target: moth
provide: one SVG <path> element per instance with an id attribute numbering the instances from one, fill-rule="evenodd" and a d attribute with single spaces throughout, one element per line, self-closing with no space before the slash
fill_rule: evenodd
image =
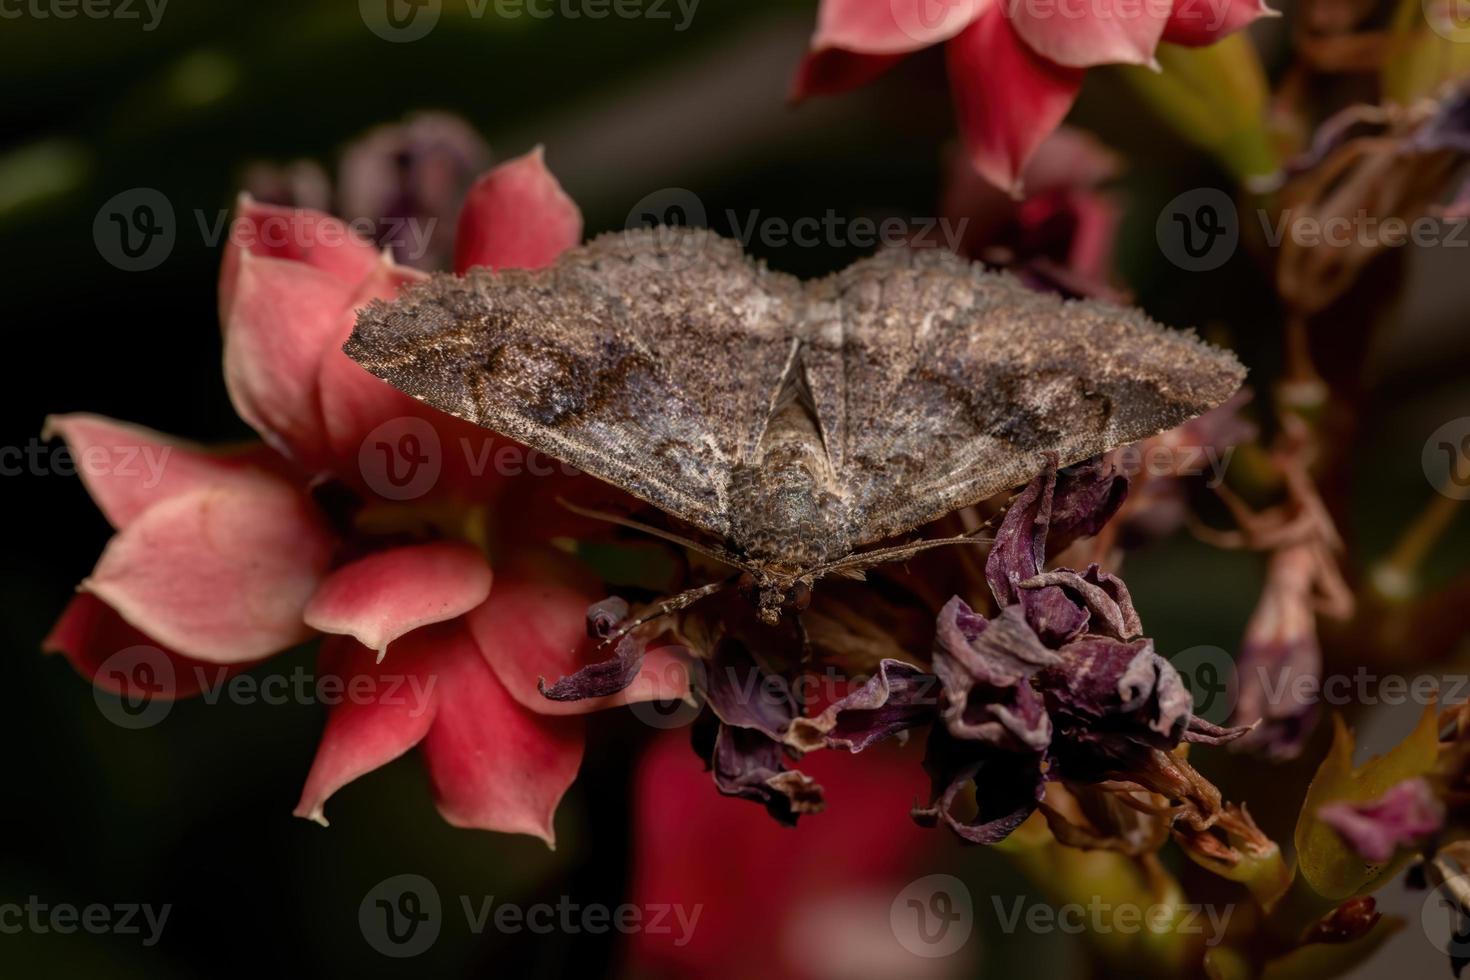
<path id="1" fill-rule="evenodd" d="M 438 274 L 391 302 L 378 301 L 361 311 L 344 351 L 368 371 L 414 398 L 560 459 L 699 529 L 719 544 L 678 541 L 733 566 L 766 624 L 805 606 L 818 579 L 834 574 L 860 577 L 863 569 L 964 537 L 872 547 L 1032 478 L 1050 453 L 1064 466 L 1171 428 L 1225 401 L 1243 381 L 1244 370 L 1232 354 L 1152 322 L 1138 311 L 1033 292 L 1017 280 L 936 249 L 887 249 L 826 278 L 803 283 L 749 258 L 737 243 L 703 230 L 665 227 L 607 234 L 564 254 L 554 265 L 539 271 L 474 269 L 464 278 Z M 656 606 L 655 615 L 682 608 L 734 581 L 693 588 Z"/>

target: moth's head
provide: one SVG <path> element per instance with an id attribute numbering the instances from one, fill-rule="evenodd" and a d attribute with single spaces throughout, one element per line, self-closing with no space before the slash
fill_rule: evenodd
<path id="1" fill-rule="evenodd" d="M 756 606 L 758 618 L 767 625 L 774 626 L 779 624 L 784 613 L 804 611 L 810 603 L 813 585 L 808 577 L 785 575 L 763 570 L 743 572 L 737 583 L 738 591 Z"/>

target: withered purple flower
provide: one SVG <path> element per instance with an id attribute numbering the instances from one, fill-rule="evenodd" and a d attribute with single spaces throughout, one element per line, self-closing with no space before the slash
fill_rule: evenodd
<path id="1" fill-rule="evenodd" d="M 1121 504 L 1128 484 L 1105 464 L 1093 463 L 1061 475 L 1051 466 L 1015 497 L 998 532 L 985 573 L 1000 612 L 989 620 L 955 596 L 939 614 L 932 654 L 933 671 L 942 688 L 937 704 L 918 700 L 924 690 L 917 668 L 887 660 L 865 687 L 832 705 L 811 725 L 797 727 L 807 748 L 814 730 L 825 734 L 824 745 L 858 751 L 907 722 L 933 721 L 926 761 L 933 783 L 932 800 L 913 814 L 922 824 L 944 823 L 969 842 L 988 843 L 1003 839 L 1039 805 L 1048 778 L 1088 783 L 1130 781 L 1179 804 L 1199 830 L 1219 807 L 1218 794 L 1169 751 L 1183 741 L 1218 743 L 1240 736 L 1246 729 L 1222 729 L 1192 716 L 1190 694 L 1176 671 L 1141 634 L 1143 630 L 1124 582 L 1099 568 L 1044 570 L 1048 550 L 1099 530 Z M 972 784 L 975 788 L 974 815 L 958 817 L 955 806 Z"/>

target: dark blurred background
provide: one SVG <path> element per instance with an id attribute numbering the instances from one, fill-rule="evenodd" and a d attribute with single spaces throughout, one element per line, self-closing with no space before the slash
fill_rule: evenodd
<path id="1" fill-rule="evenodd" d="M 481 133 L 501 161 L 544 143 L 549 166 L 585 212 L 588 234 L 624 227 L 639 200 L 674 187 L 693 192 L 716 229 L 731 232 L 727 216 L 934 215 L 953 119 L 940 59 L 931 51 L 857 94 L 791 108 L 784 103 L 790 78 L 812 28 L 816 4 L 786 0 L 702 0 L 684 31 L 676 5 L 667 19 L 506 19 L 447 0 L 435 30 L 411 44 L 382 40 L 348 0 L 172 0 L 157 19 L 139 2 L 136 19 L 42 16 L 17 3 L 0 22 L 0 244 L 7 300 L 3 444 L 32 446 L 48 412 L 90 410 L 208 443 L 249 437 L 222 385 L 215 289 L 220 252 L 199 223 L 214 227 L 253 163 L 316 159 L 331 173 L 344 146 L 368 129 L 425 108 L 458 113 Z M 410 756 L 356 782 L 334 798 L 329 831 L 290 816 L 325 716 L 322 706 L 180 702 L 161 725 L 130 733 L 110 724 L 64 659 L 41 655 L 39 642 L 110 533 L 76 478 L 29 473 L 0 480 L 7 506 L 0 580 L 8 696 L 3 714 L 5 799 L 0 804 L 0 902 L 170 903 L 170 919 L 155 947 L 125 935 L 0 934 L 0 976 L 492 976 L 649 973 L 614 936 L 473 935 L 458 912 L 456 896 L 619 903 L 638 867 L 697 858 L 635 843 L 632 786 L 649 730 L 618 712 L 595 717 L 583 774 L 560 811 L 556 853 L 533 840 L 451 829 L 435 813 L 422 767 Z M 1401 256 L 1414 288 L 1371 367 L 1375 406 L 1354 467 L 1355 536 L 1365 556 L 1385 548 L 1429 492 L 1419 464 L 1422 441 L 1444 420 L 1470 414 L 1467 400 L 1466 251 Z M 1208 161 L 1173 139 L 1103 73 L 1093 73 L 1076 116 L 1126 155 L 1118 280 L 1163 321 L 1224 330 L 1264 380 L 1271 373 L 1279 325 L 1265 280 L 1244 255 L 1213 274 L 1186 274 L 1160 260 L 1152 232 L 1160 204 L 1186 188 L 1226 184 Z M 1233 651 L 1260 586 L 1256 556 L 1215 552 L 1181 537 L 1131 556 L 1127 575 L 1145 622 L 1165 653 L 1207 643 Z M 1031 895 L 1031 888 L 1000 854 L 961 848 L 933 833 L 909 876 L 944 870 L 966 879 L 976 900 L 974 954 L 935 965 L 933 975 L 1071 975 L 1078 967 L 1076 937 L 999 933 L 988 895 Z M 377 881 L 402 872 L 427 876 L 445 899 L 448 921 L 433 949 L 411 962 L 385 959 L 363 941 L 358 905 Z M 109 197 L 138 187 L 161 190 L 176 213 L 176 246 L 156 269 L 125 273 L 103 258 L 92 223 Z M 1270 783 L 1221 752 L 1199 752 L 1197 763 L 1233 798 L 1245 794 L 1271 834 L 1287 838 L 1306 769 Z M 834 270 L 864 250 L 755 243 L 751 248 L 779 268 L 809 276 Z M 778 864 L 753 855 L 748 879 L 727 886 L 757 904 L 783 883 Z M 859 976 L 850 960 L 822 959 L 831 937 L 812 931 L 814 975 Z M 311 650 L 273 660 L 271 670 L 312 669 Z M 723 801 L 735 823 L 765 819 L 747 802 Z M 1462 525 L 1430 574 L 1470 545 Z M 752 935 L 752 967 L 777 954 Z M 1411 720 L 1407 708 L 1384 728 L 1401 733 Z M 913 798 L 906 791 L 890 801 L 901 817 Z M 804 833 L 822 836 L 821 816 Z"/>

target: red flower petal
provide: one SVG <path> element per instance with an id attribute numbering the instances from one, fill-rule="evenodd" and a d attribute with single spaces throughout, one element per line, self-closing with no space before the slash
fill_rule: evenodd
<path id="1" fill-rule="evenodd" d="M 225 382 L 239 415 L 280 451 L 312 464 L 319 463 L 327 447 L 318 399 L 318 378 L 323 357 L 333 345 L 341 345 L 340 326 L 356 294 L 356 285 L 305 263 L 241 253 L 231 304 L 225 315 Z"/>
<path id="2" fill-rule="evenodd" d="M 817 28 L 810 45 L 815 52 L 832 47 L 863 54 L 905 54 L 953 38 L 996 0 L 959 0 L 936 3 L 931 0 L 822 0 L 819 10 Z"/>
<path id="3" fill-rule="evenodd" d="M 1201 46 L 1213 43 L 1262 17 L 1278 17 L 1281 13 L 1266 6 L 1263 0 L 1227 0 L 1222 10 L 1217 0 L 1176 0 L 1172 14 L 1166 25 L 1162 40 L 1171 43 L 1192 46 Z"/>
<path id="4" fill-rule="evenodd" d="M 584 750 L 584 722 L 577 718 L 549 718 L 526 709 L 509 696 L 461 624 L 429 628 L 447 633 L 436 656 L 438 675 L 438 713 L 422 746 L 442 816 L 454 826 L 539 836 L 554 848 L 553 820 L 557 804 L 576 777 Z"/>
<path id="5" fill-rule="evenodd" d="M 376 552 L 330 572 L 307 606 L 303 617 L 307 625 L 322 632 L 349 635 L 382 656 L 391 642 L 418 627 L 455 618 L 484 602 L 490 591 L 492 575 L 483 555 L 477 548 L 457 542 L 437 542 Z"/>
<path id="6" fill-rule="evenodd" d="M 434 719 L 443 679 L 437 669 L 436 655 L 446 641 L 445 631 L 425 629 L 405 638 L 396 648 L 391 663 L 377 664 L 372 651 L 346 638 L 333 637 L 323 642 L 319 661 L 321 677 L 341 678 L 342 699 L 331 711 L 301 797 L 293 814 L 326 825 L 323 809 L 328 798 L 346 784 L 400 756 L 423 739 Z"/>
<path id="7" fill-rule="evenodd" d="M 814 95 L 830 95 L 843 93 L 867 84 L 895 65 L 904 55 L 881 55 L 861 54 L 833 48 L 809 52 L 802 60 L 792 86 L 791 100 L 798 101 Z"/>
<path id="8" fill-rule="evenodd" d="M 1016 196 L 1020 194 L 1019 174 L 1038 145 L 1059 125 L 1080 91 L 1083 70 L 1061 67 L 1039 56 L 1022 42 L 1005 17 L 1002 7 L 996 4 L 945 47 L 959 125 L 973 164 L 982 176 Z"/>
<path id="9" fill-rule="evenodd" d="M 366 275 L 379 258 L 380 250 L 371 242 L 353 232 L 339 218 L 309 209 L 296 209 L 261 203 L 241 193 L 223 255 L 219 291 L 222 321 L 231 307 L 243 255 L 247 253 L 259 257 L 271 257 L 308 265 L 344 282 L 355 283 Z"/>
<path id="10" fill-rule="evenodd" d="M 157 503 L 136 517 L 110 541 L 82 588 L 98 596 L 135 627 L 185 655 L 216 663 L 234 663 L 262 659 L 311 635 L 300 616 L 326 569 L 333 541 L 309 501 L 284 482 L 261 475 L 247 485 L 210 487 Z"/>
<path id="11" fill-rule="evenodd" d="M 1002 7 L 1016 32 L 1035 52 L 1060 65 L 1081 68 L 1113 63 L 1151 64 L 1170 12 L 1158 2 L 1139 3 L 1134 0 L 1090 0 L 1075 4 L 1062 0 L 1052 3 L 1042 3 L 1035 0 L 1003 0 Z M 1204 6 L 1207 0 L 1187 0 Z"/>
<path id="12" fill-rule="evenodd" d="M 611 649 L 601 649 L 586 636 L 586 609 L 600 597 L 596 581 L 576 560 L 548 549 L 525 549 L 497 566 L 495 587 L 488 601 L 466 615 L 466 621 L 483 655 L 512 696 L 523 705 L 540 714 L 580 714 L 615 706 L 650 700 L 672 700 L 686 696 L 690 687 L 684 652 L 672 646 L 648 650 L 637 678 L 628 687 L 612 696 L 560 703 L 542 697 L 537 686 L 541 678 L 550 684 L 586 666 L 614 655 Z"/>
<path id="13" fill-rule="evenodd" d="M 77 471 L 97 505 L 115 528 L 122 528 L 148 508 L 161 501 L 209 486 L 238 484 L 259 478 L 260 472 L 254 465 L 263 455 L 247 448 L 233 453 L 214 452 L 150 429 L 97 415 L 77 413 L 47 417 L 42 439 L 63 438 Z"/>
<path id="14" fill-rule="evenodd" d="M 251 664 L 235 664 L 225 668 L 181 655 L 165 648 L 152 638 L 131 626 L 96 596 L 82 593 L 72 599 L 43 642 L 42 647 L 46 652 L 61 653 L 78 673 L 98 687 L 115 694 L 122 693 L 124 684 L 106 666 L 108 660 L 118 654 L 136 647 L 151 647 L 167 660 L 170 668 L 159 681 L 153 697 L 171 699 L 195 696 L 206 684 L 214 684 L 248 668 Z"/>
<path id="15" fill-rule="evenodd" d="M 478 179 L 467 195 L 457 234 L 455 268 L 460 274 L 477 265 L 495 268 L 540 268 L 553 262 L 563 251 L 581 242 L 583 226 L 581 212 L 544 164 L 543 149 L 539 145 L 529 153 L 499 165 Z"/>

